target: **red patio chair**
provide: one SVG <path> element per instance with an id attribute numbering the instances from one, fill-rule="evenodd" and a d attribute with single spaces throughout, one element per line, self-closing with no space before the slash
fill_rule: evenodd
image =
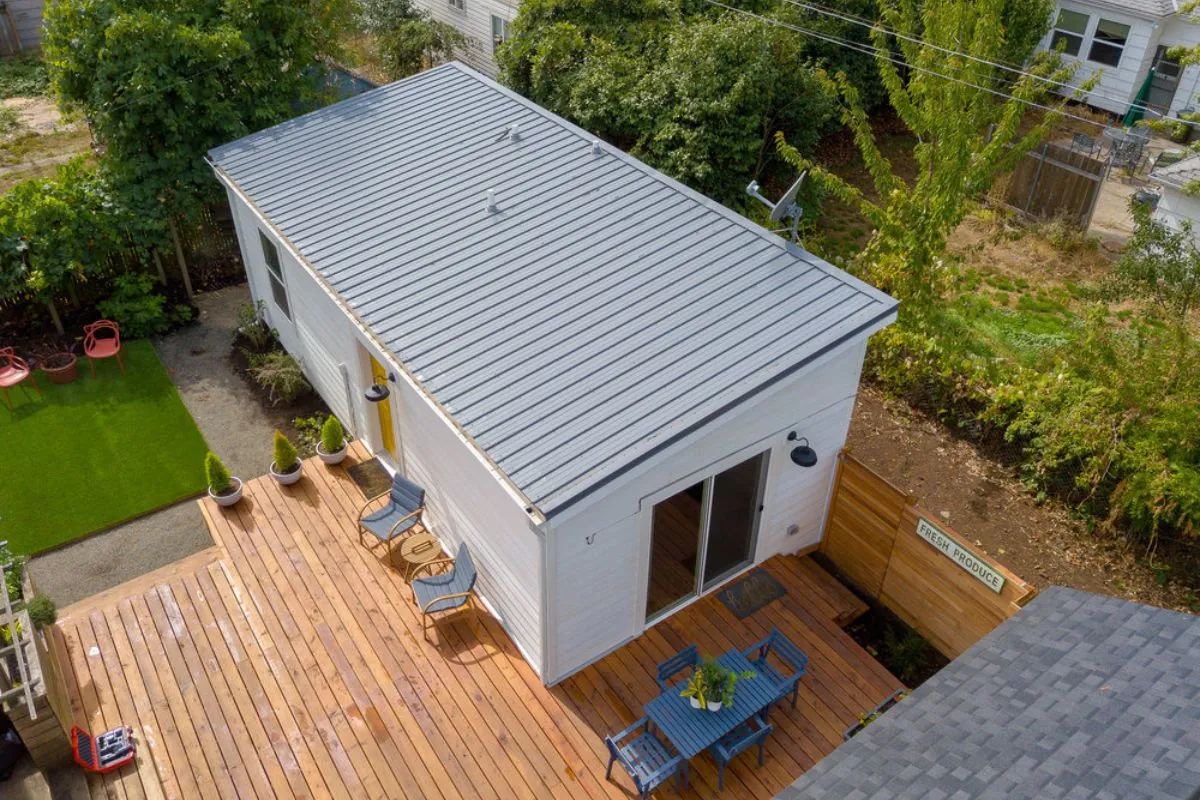
<path id="1" fill-rule="evenodd" d="M 0 387 L 3 391 L 9 408 L 13 409 L 13 405 L 9 393 L 9 388 L 18 385 L 27 377 L 31 380 L 39 395 L 41 395 L 40 387 L 27 362 L 16 355 L 13 348 L 0 348 Z"/>
<path id="2" fill-rule="evenodd" d="M 121 373 L 124 374 L 123 364 L 120 357 L 121 344 L 119 327 L 117 323 L 107 320 L 101 320 L 84 327 L 85 334 L 84 351 L 89 361 L 92 377 L 96 375 L 93 359 L 116 357 Z"/>

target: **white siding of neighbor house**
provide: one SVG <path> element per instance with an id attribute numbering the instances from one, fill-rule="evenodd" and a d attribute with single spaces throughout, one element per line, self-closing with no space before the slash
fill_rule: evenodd
<path id="1" fill-rule="evenodd" d="M 769 450 L 769 466 L 754 562 L 759 563 L 779 553 L 791 553 L 820 542 L 838 450 L 844 447 L 867 342 L 865 336 L 841 346 L 786 382 L 766 392 L 740 410 L 708 426 L 616 482 L 597 492 L 594 498 L 550 521 L 547 536 L 547 633 L 546 674 L 554 683 L 643 632 L 652 503 L 754 455 Z M 816 467 L 805 469 L 792 464 L 788 455 L 795 444 L 786 438 L 791 430 L 808 439 L 820 457 Z"/>
<path id="2" fill-rule="evenodd" d="M 1171 18 L 1164 23 L 1158 44 L 1169 48 L 1177 46 L 1194 47 L 1200 44 L 1200 26 L 1182 15 Z M 1177 111 L 1188 106 L 1197 107 L 1197 94 L 1200 90 L 1200 65 L 1189 65 L 1182 70 L 1176 92 L 1170 110 Z"/>
<path id="3" fill-rule="evenodd" d="M 1180 230 L 1183 222 L 1192 222 L 1193 232 L 1198 247 L 1200 247 L 1200 197 L 1186 194 L 1176 188 L 1164 185 L 1162 189 L 1162 195 L 1152 217 L 1176 230 Z"/>
<path id="4" fill-rule="evenodd" d="M 27 49 L 39 46 L 41 42 L 44 4 L 43 0 L 7 0 L 7 5 L 15 22 L 17 32 L 22 49 Z"/>
<path id="5" fill-rule="evenodd" d="M 463 0 L 465 7 L 461 10 L 450 4 L 448 0 L 414 0 L 414 6 L 429 12 L 433 18 L 454 26 L 471 40 L 470 44 L 456 53 L 457 57 L 490 77 L 496 78 L 498 69 L 493 53 L 492 24 L 491 19 L 493 15 L 511 23 L 516 17 L 519 3 L 515 0 Z"/>
<path id="6" fill-rule="evenodd" d="M 1079 64 L 1072 81 L 1073 85 L 1079 85 L 1097 71 L 1103 71 L 1094 92 L 1085 98 L 1086 104 L 1118 114 L 1124 114 L 1128 109 L 1148 71 L 1158 44 L 1162 26 L 1148 20 L 1107 9 L 1102 9 L 1083 2 L 1059 2 L 1059 8 L 1086 14 L 1089 18 L 1078 58 Z M 1118 66 L 1113 67 L 1088 61 L 1087 57 L 1098 22 L 1101 18 L 1130 26 L 1130 32 Z M 1039 46 L 1040 51 L 1048 49 L 1054 33 L 1052 28 Z"/>
<path id="7" fill-rule="evenodd" d="M 399 366 L 367 340 L 352 318 L 234 192 L 229 194 L 253 297 L 264 300 L 266 313 L 286 349 L 302 361 L 307 377 L 336 415 L 349 422 L 375 453 L 383 451 L 376 413 L 362 396 L 370 381 L 368 351 L 397 377 L 389 401 L 398 442 L 400 464 L 406 476 L 427 489 L 426 522 L 452 556 L 464 539 L 468 543 L 479 571 L 477 593 L 491 608 L 536 671 L 542 672 L 542 539 L 522 507 L 476 452 L 404 376 Z M 278 244 L 293 320 L 289 321 L 274 304 L 269 287 L 267 267 L 257 238 L 260 229 Z M 339 364 L 346 365 L 351 385 L 348 395 Z"/>

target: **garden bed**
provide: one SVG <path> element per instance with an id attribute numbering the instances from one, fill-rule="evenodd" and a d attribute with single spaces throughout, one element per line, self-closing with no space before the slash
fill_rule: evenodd
<path id="1" fill-rule="evenodd" d="M 915 688 L 923 683 L 948 664 L 949 660 L 924 638 L 890 611 L 869 598 L 863 597 L 870 607 L 868 611 L 846 627 L 846 631 L 853 639 L 908 687 Z"/>

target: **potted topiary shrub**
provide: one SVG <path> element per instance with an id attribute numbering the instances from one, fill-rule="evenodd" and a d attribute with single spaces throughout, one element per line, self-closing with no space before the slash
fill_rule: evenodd
<path id="1" fill-rule="evenodd" d="M 273 449 L 274 457 L 270 470 L 272 477 L 282 485 L 288 485 L 293 484 L 301 478 L 303 465 L 299 458 L 295 447 L 284 434 L 277 430 L 274 435 Z"/>
<path id="2" fill-rule="evenodd" d="M 219 506 L 226 507 L 234 505 L 241 499 L 243 492 L 243 482 L 238 477 L 233 477 L 218 456 L 209 451 L 205 458 L 205 469 L 208 486 L 208 494 Z"/>
<path id="3" fill-rule="evenodd" d="M 756 673 L 752 671 L 737 673 L 723 666 L 711 657 L 704 657 L 691 676 L 679 696 L 689 698 L 693 708 L 715 712 L 726 706 L 732 706 L 734 699 L 736 683 L 740 679 L 754 678 Z"/>
<path id="4" fill-rule="evenodd" d="M 316 450 L 317 454 L 326 465 L 336 465 L 342 462 L 346 456 L 348 448 L 344 430 L 337 417 L 331 414 L 324 422 L 321 429 L 320 440 L 317 445 Z"/>

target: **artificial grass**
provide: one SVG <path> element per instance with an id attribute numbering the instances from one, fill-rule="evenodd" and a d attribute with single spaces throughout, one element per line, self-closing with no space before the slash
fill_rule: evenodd
<path id="1" fill-rule="evenodd" d="M 122 375 L 114 358 L 96 361 L 97 378 L 91 378 L 86 359 L 79 357 L 77 381 L 66 385 L 53 385 L 41 371 L 35 373 L 43 393 L 40 398 L 29 383 L 10 390 L 13 411 L 0 398 L 0 541 L 7 539 L 15 552 L 34 554 L 199 493 L 205 489 L 203 461 L 208 446 L 149 341 L 126 342 L 121 354 L 126 373 Z"/>

